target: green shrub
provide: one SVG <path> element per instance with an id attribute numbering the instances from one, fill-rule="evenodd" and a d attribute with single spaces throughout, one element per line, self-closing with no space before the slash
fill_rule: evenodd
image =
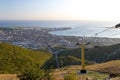
<path id="1" fill-rule="evenodd" d="M 71 73 L 69 74 L 65 76 L 64 75 L 64 80 L 78 80 L 78 78 L 77 74 L 73 73 Z"/>
<path id="2" fill-rule="evenodd" d="M 45 72 L 40 70 L 41 66 L 44 65 L 44 64 L 52 55 L 46 51 L 39 51 L 27 49 L 19 47 L 6 43 L 0 43 L 0 73 L 16 74 L 21 77 L 19 78 L 22 80 L 40 80 L 44 77 L 45 73 Z"/>
<path id="3" fill-rule="evenodd" d="M 27 70 L 23 72 L 23 74 L 20 79 L 23 80 L 39 80 L 43 78 L 44 74 L 44 72 L 39 70 L 33 69 L 29 70 Z"/>

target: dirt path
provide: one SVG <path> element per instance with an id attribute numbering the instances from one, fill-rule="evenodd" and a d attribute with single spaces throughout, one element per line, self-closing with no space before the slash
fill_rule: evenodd
<path id="1" fill-rule="evenodd" d="M 53 74 L 53 75 L 55 79 L 56 80 L 64 80 L 64 76 L 68 73 L 65 71 L 55 71 Z"/>

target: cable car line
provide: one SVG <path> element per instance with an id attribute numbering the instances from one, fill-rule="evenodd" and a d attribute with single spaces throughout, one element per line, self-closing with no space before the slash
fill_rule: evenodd
<path id="1" fill-rule="evenodd" d="M 97 37 L 97 35 L 102 33 L 110 29 L 114 28 L 114 26 L 110 27 L 100 32 L 96 33 L 95 32 L 95 37 Z"/>

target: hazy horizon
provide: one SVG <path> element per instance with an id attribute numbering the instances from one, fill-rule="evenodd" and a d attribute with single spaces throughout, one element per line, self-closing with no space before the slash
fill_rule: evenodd
<path id="1" fill-rule="evenodd" d="M 118 0 L 0 0 L 0 20 L 80 20 L 103 21 L 119 21 L 120 19 L 120 12 L 118 8 L 120 7 L 119 2 L 120 4 L 120 1 Z"/>
<path id="2" fill-rule="evenodd" d="M 119 9 L 120 5 L 119 6 L 120 0 L 0 0 L 0 26 L 4 26 L 2 25 L 9 26 L 15 26 L 19 25 L 24 26 L 24 25 L 31 26 L 40 26 L 44 27 L 48 26 L 53 27 L 62 27 L 60 26 L 69 27 L 78 27 L 79 29 L 79 30 L 77 29 L 73 31 L 69 31 L 70 34 L 72 35 L 81 34 L 78 32 L 82 31 L 80 32 L 84 35 L 85 33 L 89 35 L 94 34 L 92 33 L 91 33 L 94 29 L 94 33 L 104 30 L 106 28 L 98 28 L 101 27 L 111 27 L 119 23 L 120 19 L 120 13 Z M 114 34 L 119 33 L 119 29 L 115 30 L 113 29 L 107 33 L 104 34 L 107 35 L 112 32 L 112 34 Z M 115 37 L 120 37 L 119 34 Z M 48 23 L 46 22 L 43 22 L 46 21 L 48 21 Z M 84 30 L 80 30 L 83 29 L 83 28 L 84 26 Z M 92 22 L 89 24 L 87 23 Z M 71 22 L 71 23 L 69 22 L 70 20 Z M 90 27 L 93 26 L 93 28 Z M 73 34 L 70 33 L 74 32 L 73 33 Z M 54 22 L 57 21 L 59 22 Z M 97 25 L 96 23 L 97 21 Z"/>

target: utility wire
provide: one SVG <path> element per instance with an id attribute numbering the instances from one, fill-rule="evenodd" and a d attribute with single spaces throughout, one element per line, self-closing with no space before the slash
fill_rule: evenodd
<path id="1" fill-rule="evenodd" d="M 114 28 L 114 26 L 113 26 L 111 27 L 110 27 L 102 31 L 95 34 L 95 37 L 97 37 L 97 35 L 102 33 L 110 29 Z"/>

